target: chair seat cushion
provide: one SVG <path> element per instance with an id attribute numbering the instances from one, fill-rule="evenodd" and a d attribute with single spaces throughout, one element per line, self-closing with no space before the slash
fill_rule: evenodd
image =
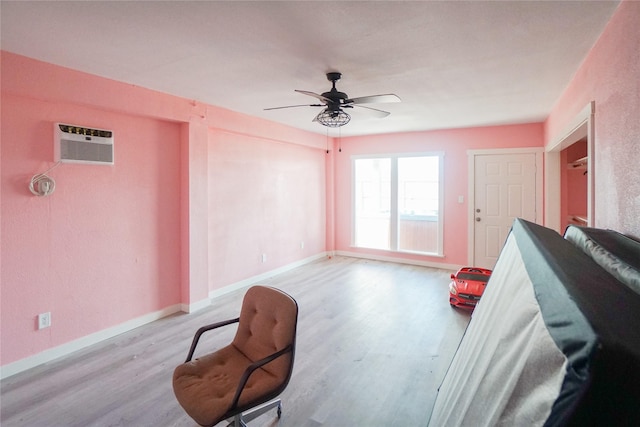
<path id="1" fill-rule="evenodd" d="M 211 425 L 220 421 L 222 416 L 228 412 L 232 403 L 240 379 L 245 370 L 252 362 L 233 345 L 229 345 L 215 352 L 183 364 L 174 369 L 173 384 L 174 392 L 179 403 L 192 418 L 201 425 Z M 262 369 L 257 369 L 250 377 L 244 390 L 237 405 L 241 407 L 276 389 L 283 381 Z"/>

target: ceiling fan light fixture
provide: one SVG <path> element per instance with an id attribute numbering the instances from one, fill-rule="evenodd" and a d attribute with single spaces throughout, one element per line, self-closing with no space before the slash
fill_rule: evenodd
<path id="1" fill-rule="evenodd" d="M 350 122 L 351 116 L 347 113 L 342 110 L 333 111 L 328 108 L 326 108 L 318 114 L 314 120 L 325 126 L 334 128 L 343 126 Z"/>

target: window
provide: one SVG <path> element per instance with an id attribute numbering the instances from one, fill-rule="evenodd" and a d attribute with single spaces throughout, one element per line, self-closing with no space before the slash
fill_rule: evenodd
<path id="1" fill-rule="evenodd" d="M 353 245 L 358 247 L 436 255 L 442 255 L 442 195 L 442 171 L 443 153 L 430 154 L 404 155 L 389 155 L 381 157 L 354 157 L 352 161 L 354 174 L 353 189 L 354 200 Z"/>

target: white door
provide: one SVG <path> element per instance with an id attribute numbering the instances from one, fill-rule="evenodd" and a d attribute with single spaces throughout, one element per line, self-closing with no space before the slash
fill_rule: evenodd
<path id="1" fill-rule="evenodd" d="M 537 199 L 536 182 L 536 153 L 531 153 L 516 154 L 490 154 L 474 155 L 474 228 L 473 232 L 474 242 L 474 266 L 492 269 L 495 265 L 497 259 L 515 218 L 522 218 L 536 223 L 536 203 Z"/>

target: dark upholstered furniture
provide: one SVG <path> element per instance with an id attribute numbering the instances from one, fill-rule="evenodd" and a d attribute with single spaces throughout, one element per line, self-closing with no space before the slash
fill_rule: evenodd
<path id="1" fill-rule="evenodd" d="M 286 388 L 291 376 L 294 360 L 298 306 L 294 299 L 280 290 L 263 286 L 254 286 L 246 292 L 239 317 L 200 328 L 196 333 L 185 363 L 174 369 L 173 386 L 177 400 L 187 413 L 200 425 L 211 426 L 232 418 L 231 425 L 239 426 L 272 408 L 277 408 L 279 418 L 281 411 L 281 400 L 272 401 Z M 236 335 L 230 344 L 214 352 L 192 360 L 198 342 L 202 333 L 238 322 Z"/>
<path id="2" fill-rule="evenodd" d="M 522 220 L 516 220 L 497 262 L 482 298 L 476 308 L 463 338 L 438 392 L 429 423 L 432 427 L 481 426 L 640 426 L 640 260 L 640 243 L 613 231 L 570 226 L 563 237 L 554 231 Z"/>

